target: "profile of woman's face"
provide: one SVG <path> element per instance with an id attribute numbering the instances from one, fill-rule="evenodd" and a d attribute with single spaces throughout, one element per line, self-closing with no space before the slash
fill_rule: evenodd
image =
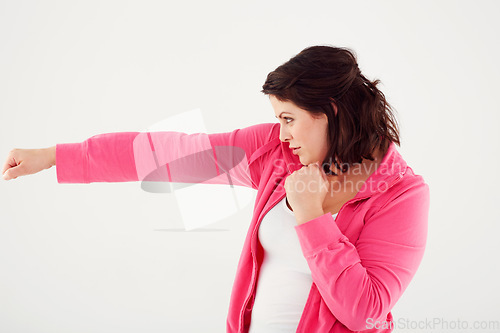
<path id="1" fill-rule="evenodd" d="M 283 102 L 278 100 L 275 96 L 271 95 L 269 97 L 276 117 L 280 122 L 280 133 L 279 137 L 282 142 L 288 142 L 290 148 L 295 147 L 301 147 L 294 152 L 299 157 L 301 164 L 306 165 L 318 162 L 321 164 L 324 160 L 328 151 L 329 146 L 328 139 L 328 117 L 323 113 L 320 118 L 315 118 L 307 111 L 300 108 L 290 101 Z"/>

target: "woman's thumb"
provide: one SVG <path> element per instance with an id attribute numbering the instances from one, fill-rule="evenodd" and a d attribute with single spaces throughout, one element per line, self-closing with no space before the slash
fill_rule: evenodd
<path id="1" fill-rule="evenodd" d="M 18 167 L 14 167 L 16 168 L 11 168 L 5 171 L 2 177 L 3 177 L 4 180 L 9 180 L 18 178 L 17 177 L 16 172 Z"/>

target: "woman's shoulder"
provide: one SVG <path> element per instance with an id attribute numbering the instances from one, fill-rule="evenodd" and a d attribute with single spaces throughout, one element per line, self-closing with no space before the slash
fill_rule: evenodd
<path id="1" fill-rule="evenodd" d="M 262 144 L 250 157 L 249 163 L 251 163 L 263 155 L 276 149 L 281 146 L 281 142 L 279 138 L 279 123 L 263 123 L 261 124 L 257 124 L 250 127 L 252 127 L 266 137 Z"/>
<path id="2" fill-rule="evenodd" d="M 397 205 L 403 207 L 413 206 L 417 203 L 424 203 L 430 201 L 430 192 L 428 184 L 425 181 L 422 175 L 416 174 L 411 167 L 407 166 L 405 171 L 394 184 L 385 191 L 383 191 L 373 198 L 376 206 L 380 209 L 384 209 L 388 207 L 393 207 Z"/>

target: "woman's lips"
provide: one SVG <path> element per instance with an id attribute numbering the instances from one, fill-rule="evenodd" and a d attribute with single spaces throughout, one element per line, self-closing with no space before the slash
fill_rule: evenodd
<path id="1" fill-rule="evenodd" d="M 296 148 L 293 149 L 293 154 L 297 155 L 297 153 L 300 149 L 300 147 Z"/>

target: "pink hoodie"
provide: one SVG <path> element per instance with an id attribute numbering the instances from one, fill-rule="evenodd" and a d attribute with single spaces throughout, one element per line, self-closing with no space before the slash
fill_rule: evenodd
<path id="1" fill-rule="evenodd" d="M 295 227 L 303 252 L 311 271 L 313 282 L 296 332 L 391 332 L 394 326 L 391 310 L 411 281 L 422 259 L 426 243 L 428 214 L 430 197 L 429 188 L 422 177 L 414 173 L 392 143 L 377 170 L 370 176 L 354 198 L 345 203 L 335 219 L 328 213 Z M 145 180 L 160 180 L 172 182 L 226 184 L 251 187 L 258 190 L 253 215 L 240 258 L 232 291 L 227 321 L 227 332 L 248 332 L 260 265 L 263 257 L 263 250 L 257 237 L 259 224 L 265 214 L 285 196 L 284 181 L 288 175 L 302 167 L 298 157 L 291 152 L 287 144 L 279 140 L 279 123 L 263 123 L 225 133 L 207 134 L 203 133 L 189 134 L 178 132 L 124 132 L 95 135 L 81 143 L 56 144 L 57 180 L 61 183 L 119 182 Z"/>

